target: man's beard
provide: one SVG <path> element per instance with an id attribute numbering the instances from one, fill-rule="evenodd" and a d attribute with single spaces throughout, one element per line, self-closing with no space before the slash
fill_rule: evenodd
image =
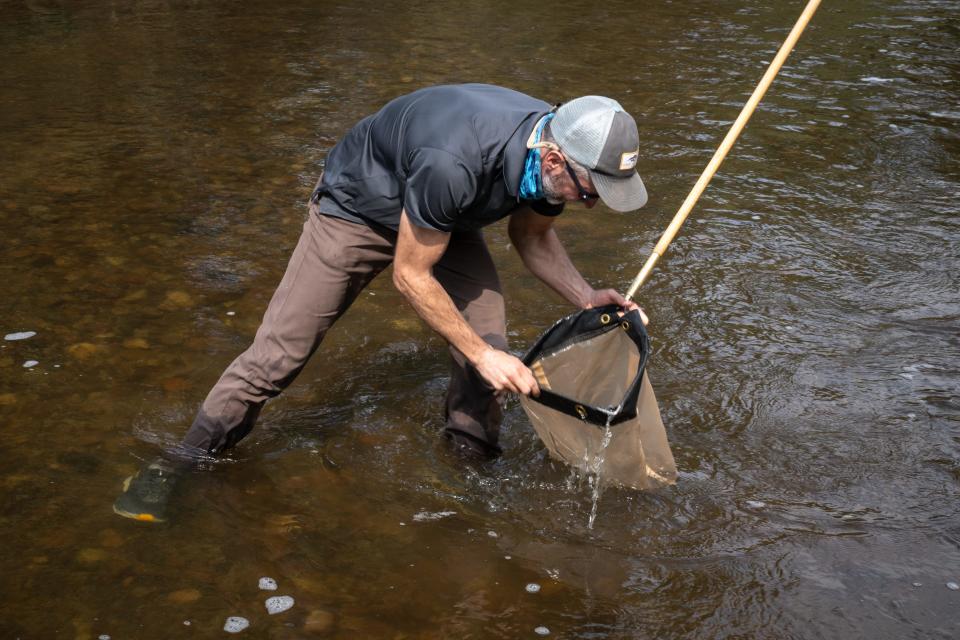
<path id="1" fill-rule="evenodd" d="M 555 205 L 564 203 L 565 199 L 558 187 L 559 180 L 545 173 L 541 175 L 542 181 L 542 189 L 544 196 L 548 203 Z"/>

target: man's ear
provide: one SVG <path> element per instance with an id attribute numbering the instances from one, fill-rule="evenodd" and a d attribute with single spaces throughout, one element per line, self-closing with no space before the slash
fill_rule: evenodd
<path id="1" fill-rule="evenodd" d="M 546 171 L 552 174 L 564 170 L 565 161 L 561 153 L 553 149 L 548 149 L 541 158 L 541 163 Z"/>

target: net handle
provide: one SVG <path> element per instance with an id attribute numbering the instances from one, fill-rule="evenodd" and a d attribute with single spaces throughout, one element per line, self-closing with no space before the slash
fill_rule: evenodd
<path id="1" fill-rule="evenodd" d="M 646 280 L 659 258 L 663 255 L 736 140 L 780 69 L 822 0 L 810 0 L 765 73 L 696 183 L 684 201 L 631 285 L 625 296 L 630 301 L 638 289 Z"/>

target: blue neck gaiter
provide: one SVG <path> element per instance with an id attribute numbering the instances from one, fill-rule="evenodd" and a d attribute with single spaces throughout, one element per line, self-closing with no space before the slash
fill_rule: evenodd
<path id="1" fill-rule="evenodd" d="M 521 199 L 538 200 L 544 198 L 542 187 L 541 166 L 541 161 L 539 149 L 529 149 L 525 161 L 524 169 L 520 183 L 519 195 Z M 534 142 L 539 142 L 544 128 L 547 122 L 555 115 L 551 113 L 545 116 L 538 125 Z"/>

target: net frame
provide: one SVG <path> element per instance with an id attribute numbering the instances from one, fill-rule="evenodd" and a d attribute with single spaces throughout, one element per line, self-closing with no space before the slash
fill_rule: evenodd
<path id="1" fill-rule="evenodd" d="M 539 381 L 544 379 L 542 367 L 538 373 L 538 361 L 559 353 L 573 345 L 596 338 L 611 331 L 623 331 L 637 347 L 639 354 L 639 364 L 635 375 L 627 386 L 624 396 L 617 405 L 599 406 L 575 398 L 571 398 L 548 387 L 541 386 L 539 396 L 529 398 L 559 412 L 579 418 L 585 422 L 600 428 L 619 424 L 637 417 L 637 402 L 650 349 L 649 337 L 642 322 L 639 312 L 635 310 L 620 316 L 622 309 L 615 304 L 602 307 L 583 310 L 560 319 L 544 333 L 522 358 L 523 363 L 531 368 Z"/>

